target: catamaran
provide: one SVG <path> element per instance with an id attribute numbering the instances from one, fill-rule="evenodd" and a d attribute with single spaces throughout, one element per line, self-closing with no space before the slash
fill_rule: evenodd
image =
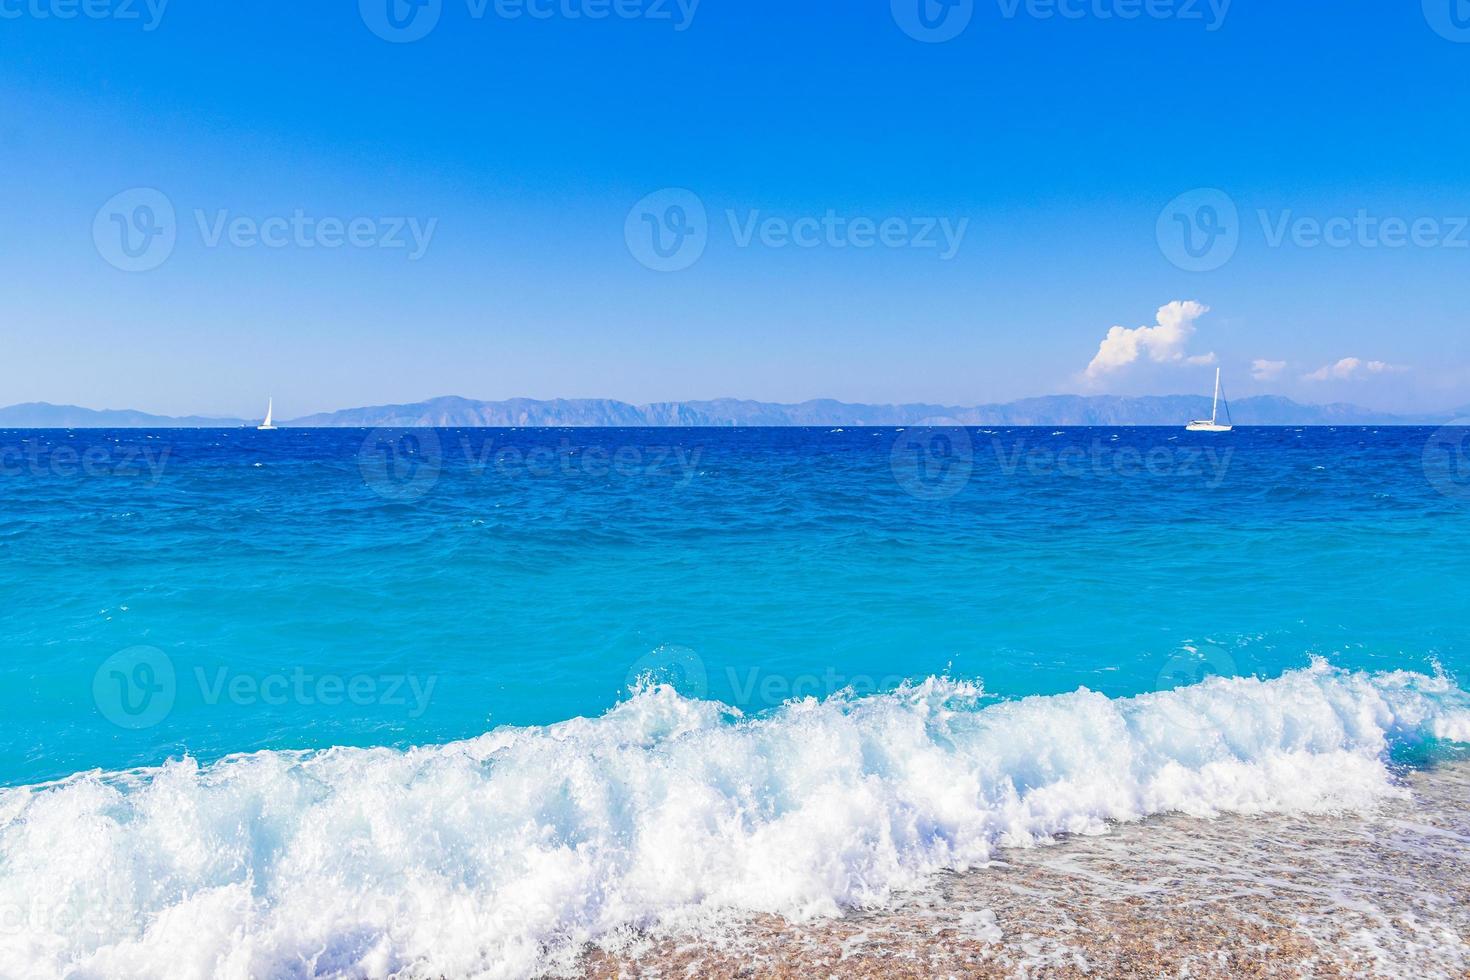
<path id="1" fill-rule="evenodd" d="M 263 423 L 257 427 L 259 431 L 274 431 L 276 428 L 273 423 L 273 398 L 268 400 L 268 409 Z"/>
<path id="2" fill-rule="evenodd" d="M 1228 432 L 1233 430 L 1233 420 L 1230 416 L 1228 401 L 1224 401 L 1227 423 L 1222 425 L 1219 421 L 1219 411 L 1222 400 L 1221 375 L 1221 369 L 1217 367 L 1217 371 L 1212 416 L 1210 420 L 1200 420 L 1192 421 L 1187 427 L 1187 431 L 1212 432 Z"/>

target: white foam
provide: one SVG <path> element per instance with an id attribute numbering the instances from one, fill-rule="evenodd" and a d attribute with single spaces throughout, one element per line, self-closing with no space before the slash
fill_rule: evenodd
<path id="1" fill-rule="evenodd" d="M 1004 703 L 982 702 L 975 686 L 936 678 L 889 695 L 791 703 L 769 717 L 745 720 L 714 703 L 684 699 L 666 687 L 643 689 L 608 714 L 543 728 L 501 729 L 467 742 L 409 750 L 336 749 L 317 753 L 264 752 L 201 766 L 188 759 L 139 773 L 82 775 L 51 785 L 0 792 L 0 975 L 90 977 L 518 976 L 568 963 L 582 943 L 729 910 L 811 917 L 882 900 L 939 869 L 975 867 L 1004 845 L 1026 844 L 1061 832 L 1098 833 L 1114 822 L 1174 810 L 1197 815 L 1361 809 L 1399 791 L 1385 762 L 1391 747 L 1430 738 L 1470 741 L 1470 699 L 1446 678 L 1407 673 L 1357 675 L 1318 664 L 1271 681 L 1213 678 L 1195 687 L 1115 701 L 1090 691 Z"/>

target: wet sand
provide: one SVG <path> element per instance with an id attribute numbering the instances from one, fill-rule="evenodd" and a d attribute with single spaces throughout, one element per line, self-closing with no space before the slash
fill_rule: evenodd
<path id="1" fill-rule="evenodd" d="M 588 977 L 1293 977 L 1357 977 L 1470 978 L 1470 762 L 1456 762 L 1406 776 L 1410 799 L 1389 802 L 1370 815 L 1194 819 L 1170 816 L 1115 828 L 1106 836 L 1069 838 L 1044 847 L 1008 849 L 989 867 L 939 876 L 925 892 L 906 896 L 883 909 L 855 910 L 840 918 L 795 924 L 768 915 L 726 922 L 716 932 L 661 929 L 583 956 L 577 972 Z"/>

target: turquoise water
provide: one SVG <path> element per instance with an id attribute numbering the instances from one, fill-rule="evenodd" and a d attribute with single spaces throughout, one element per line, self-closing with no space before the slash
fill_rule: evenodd
<path id="1" fill-rule="evenodd" d="M 853 430 L 30 431 L 0 433 L 0 585 L 8 601 L 0 609 L 0 779 L 14 786 L 68 775 L 254 750 L 443 743 L 506 725 L 542 724 L 608 711 L 645 671 L 687 693 L 759 714 L 792 697 L 883 690 L 930 676 L 982 680 L 988 694 L 1005 697 L 1089 689 L 1117 698 L 1192 682 L 1212 673 L 1274 677 L 1319 655 L 1342 668 L 1462 672 L 1470 663 L 1470 502 L 1459 447 L 1421 429 L 1242 429 L 1221 438 L 1169 429 Z"/>

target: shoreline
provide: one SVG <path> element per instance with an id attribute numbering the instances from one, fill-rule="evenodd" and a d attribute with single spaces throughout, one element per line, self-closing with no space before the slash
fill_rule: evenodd
<path id="1" fill-rule="evenodd" d="M 612 946 L 586 950 L 572 975 L 594 978 L 699 976 L 720 977 L 1017 977 L 1178 976 L 1222 978 L 1268 976 L 1449 978 L 1470 976 L 1470 760 L 1457 760 L 1405 775 L 1407 798 L 1389 801 L 1362 815 L 1193 818 L 1171 815 L 1113 827 L 1101 837 L 1072 836 L 1031 848 L 1008 848 L 986 868 L 940 874 L 921 892 L 898 897 L 887 908 L 850 911 L 839 918 L 794 924 L 775 916 L 746 916 L 715 930 L 658 929 Z"/>
<path id="2" fill-rule="evenodd" d="M 648 685 L 607 713 L 543 728 L 500 727 L 468 741 L 409 749 L 266 750 L 205 765 L 188 760 L 126 774 L 91 772 L 51 787 L 0 793 L 6 873 L 0 876 L 0 953 L 43 975 L 151 976 L 172 971 L 181 945 L 195 951 L 180 976 L 275 975 L 306 963 L 312 976 L 416 977 L 637 976 L 1149 976 L 1342 975 L 1466 977 L 1470 968 L 1470 722 L 1464 693 L 1444 676 L 1348 673 L 1320 661 L 1272 680 L 1215 677 L 1186 688 L 1115 701 L 1091 691 L 986 705 L 978 685 L 935 677 L 891 695 L 793 702 L 771 716 L 737 721 L 724 706 Z M 1384 760 L 1421 761 L 1417 772 Z"/>

